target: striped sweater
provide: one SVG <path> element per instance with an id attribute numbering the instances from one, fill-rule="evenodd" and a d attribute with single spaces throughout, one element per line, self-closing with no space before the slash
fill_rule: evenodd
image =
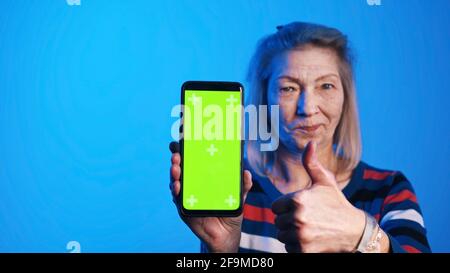
<path id="1" fill-rule="evenodd" d="M 373 216 L 390 239 L 390 251 L 395 253 L 404 252 L 414 253 L 431 251 L 426 235 L 423 218 L 413 189 L 410 183 L 401 172 L 381 170 L 370 166 L 361 161 L 354 170 L 350 181 L 343 190 L 344 195 L 354 206 L 367 212 Z M 268 179 L 253 173 L 253 186 L 248 195 L 244 207 L 244 215 L 239 252 L 286 252 L 284 244 L 276 239 L 277 230 L 274 224 L 275 216 L 271 210 L 271 205 L 274 200 L 282 195 Z"/>

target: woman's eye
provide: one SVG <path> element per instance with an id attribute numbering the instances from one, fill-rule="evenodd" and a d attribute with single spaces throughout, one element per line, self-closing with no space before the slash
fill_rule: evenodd
<path id="1" fill-rule="evenodd" d="M 321 88 L 325 90 L 329 90 L 335 88 L 335 86 L 333 84 L 329 83 L 325 83 L 321 85 Z"/>
<path id="2" fill-rule="evenodd" d="M 296 90 L 297 89 L 291 86 L 286 86 L 288 87 L 281 87 L 280 90 L 281 92 L 288 93 L 295 92 Z"/>

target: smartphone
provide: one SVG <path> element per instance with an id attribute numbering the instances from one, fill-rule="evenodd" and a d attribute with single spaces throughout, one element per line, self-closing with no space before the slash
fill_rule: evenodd
<path id="1" fill-rule="evenodd" d="M 183 107 L 180 132 L 181 174 L 180 208 L 183 215 L 188 216 L 204 216 L 231 217 L 240 215 L 242 211 L 243 171 L 243 85 L 237 82 L 222 82 L 188 81 L 183 84 L 181 90 L 181 103 Z"/>

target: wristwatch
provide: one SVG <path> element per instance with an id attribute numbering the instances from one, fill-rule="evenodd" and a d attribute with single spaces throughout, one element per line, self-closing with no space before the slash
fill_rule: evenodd
<path id="1" fill-rule="evenodd" d="M 365 219 L 366 221 L 364 231 L 361 239 L 357 247 L 355 252 L 366 253 L 371 252 L 375 252 L 379 251 L 380 247 L 380 242 L 382 234 L 382 232 L 378 225 L 378 224 L 375 218 L 370 215 L 366 212 L 364 212 L 365 214 Z M 375 233 L 376 233 L 374 240 L 373 238 Z"/>

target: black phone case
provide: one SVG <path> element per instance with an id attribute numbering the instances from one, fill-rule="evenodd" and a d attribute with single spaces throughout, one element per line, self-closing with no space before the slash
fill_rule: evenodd
<path id="1" fill-rule="evenodd" d="M 243 165 L 244 141 L 242 138 L 241 143 L 240 174 L 240 197 L 238 209 L 234 210 L 191 210 L 184 208 L 182 200 L 183 200 L 183 162 L 184 158 L 183 154 L 184 148 L 184 143 L 183 139 L 180 139 L 180 147 L 181 161 L 180 166 L 182 171 L 181 172 L 180 180 L 181 186 L 178 203 L 182 214 L 189 217 L 235 217 L 241 215 L 243 211 Z M 232 91 L 240 91 L 242 98 L 242 104 L 244 97 L 244 89 L 242 84 L 237 82 L 206 81 L 186 81 L 181 88 L 181 104 L 184 106 L 185 101 L 184 90 L 209 90 Z M 180 128 L 180 133 L 183 133 L 183 124 Z M 244 122 L 241 122 L 241 126 L 243 126 Z"/>

